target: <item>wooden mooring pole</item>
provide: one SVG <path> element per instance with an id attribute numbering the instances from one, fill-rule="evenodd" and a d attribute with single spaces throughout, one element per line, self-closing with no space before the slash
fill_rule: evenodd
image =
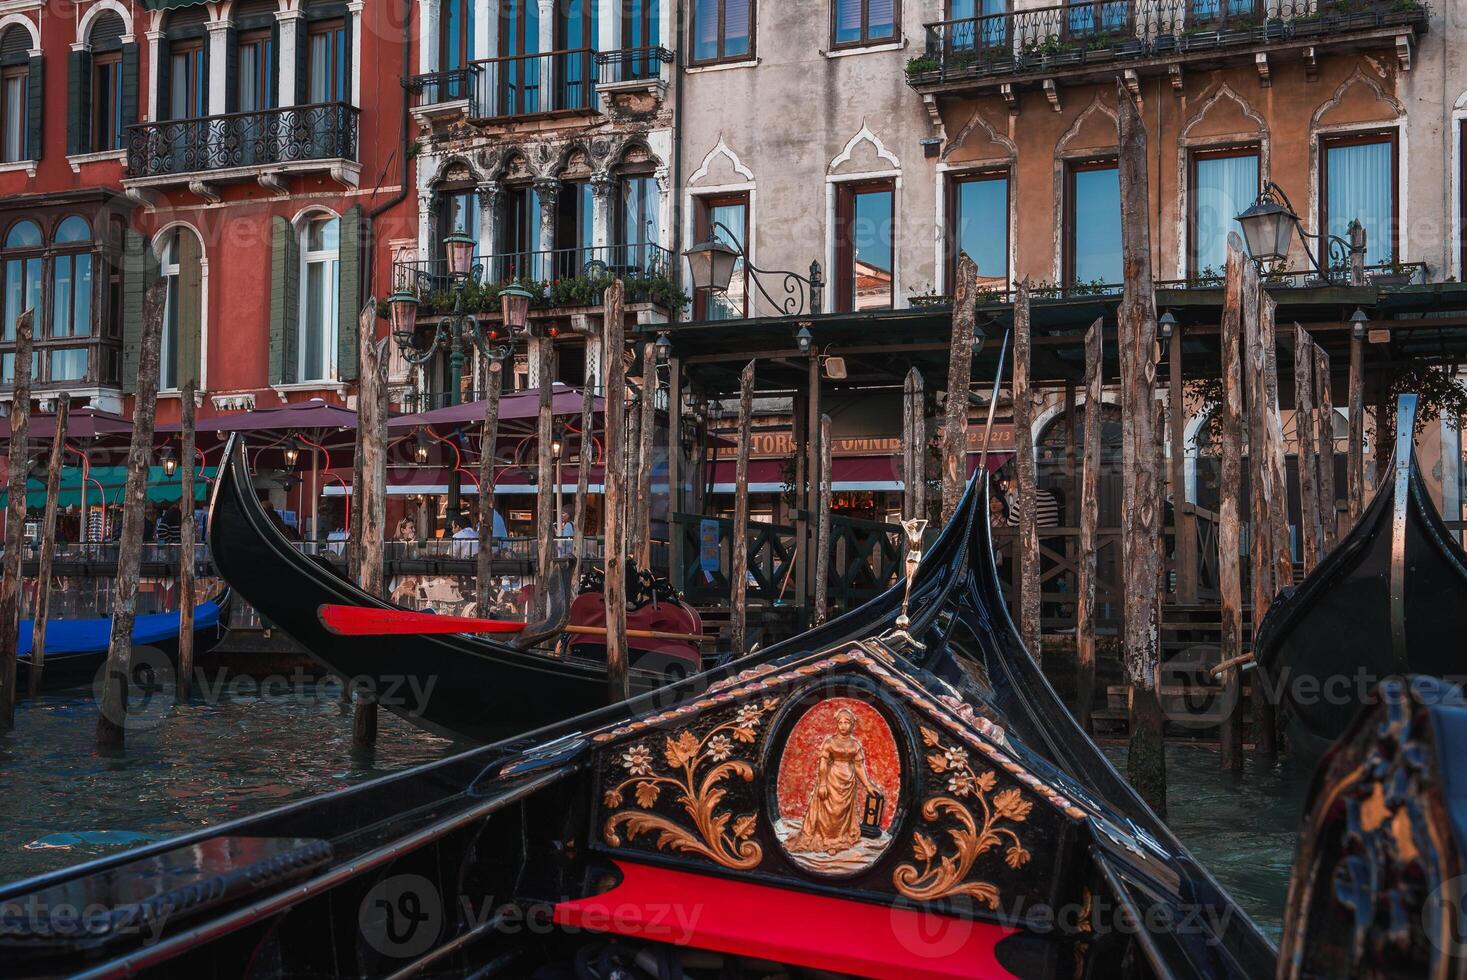
<path id="1" fill-rule="evenodd" d="M 499 422 L 499 411 L 503 377 L 503 367 L 499 358 L 489 358 L 485 367 L 486 383 L 485 410 L 479 446 L 480 454 L 478 481 L 478 529 L 479 547 L 476 556 L 476 607 L 479 617 L 490 617 L 490 593 L 492 581 L 493 530 L 495 511 L 495 485 L 494 468 Z"/>
<path id="2" fill-rule="evenodd" d="M 1032 431 L 1033 397 L 1030 386 L 1031 354 L 1031 311 L 1029 285 L 1025 281 L 1018 284 L 1013 307 L 1014 327 L 1012 372 L 1013 422 L 1015 435 L 1017 482 L 1018 558 L 1021 576 L 1019 604 L 1021 637 L 1026 648 L 1036 661 L 1041 660 L 1041 587 L 1036 505 L 1037 483 Z"/>
<path id="3" fill-rule="evenodd" d="M 752 405 L 755 377 L 755 361 L 751 360 L 740 373 L 740 393 L 738 413 L 734 514 L 730 545 L 730 592 L 731 646 L 735 658 L 747 652 L 747 640 L 746 597 L 747 593 L 749 504 L 748 499 L 748 472 L 752 433 Z"/>
<path id="4" fill-rule="evenodd" d="M 357 546 L 359 586 L 374 597 L 384 592 L 384 549 L 386 474 L 387 406 L 385 341 L 379 343 L 376 337 L 376 302 L 369 298 L 360 315 L 358 331 L 359 377 L 358 402 L 358 453 L 360 457 L 361 484 L 353 490 L 360 493 L 360 523 L 354 528 Z M 365 749 L 375 745 L 378 728 L 378 691 L 359 691 L 354 707 L 352 740 L 355 747 Z M 343 678 L 345 684 L 351 685 L 351 678 Z"/>
<path id="5" fill-rule="evenodd" d="M 925 498 L 926 487 L 925 466 L 926 434 L 922 375 L 912 366 L 905 377 L 903 392 L 903 425 L 902 429 L 903 451 L 902 477 L 903 483 L 902 520 L 926 518 Z"/>
<path id="6" fill-rule="evenodd" d="M 536 346 L 538 385 L 536 513 L 537 519 L 537 569 L 533 621 L 542 621 L 547 614 L 549 589 L 548 585 L 554 554 L 554 540 L 560 517 L 554 512 L 555 489 L 554 485 L 555 473 L 553 443 L 553 340 L 544 335 L 533 342 Z"/>
<path id="7" fill-rule="evenodd" d="M 1316 343 L 1314 349 L 1315 392 L 1318 416 L 1316 442 L 1318 457 L 1318 491 L 1320 502 L 1322 530 L 1322 556 L 1333 550 L 1338 534 L 1338 512 L 1335 477 L 1335 442 L 1333 425 L 1334 413 L 1330 358 L 1325 349 Z"/>
<path id="8" fill-rule="evenodd" d="M 966 441 L 969 386 L 971 382 L 972 352 L 976 313 L 975 299 L 977 270 L 974 261 L 965 254 L 961 254 L 958 261 L 952 320 L 952 327 L 943 429 L 943 474 L 941 504 L 941 519 L 944 526 L 951 520 L 966 481 Z"/>
<path id="9" fill-rule="evenodd" d="M 1363 508 L 1364 471 L 1363 466 L 1364 414 L 1363 339 L 1352 329 L 1349 344 L 1347 407 L 1349 428 L 1347 458 L 1347 494 L 1348 516 L 1351 526 L 1358 520 Z"/>
<path id="10" fill-rule="evenodd" d="M 64 392 L 57 395 L 53 440 L 48 461 L 46 496 L 40 534 L 40 549 L 34 606 L 28 690 L 29 695 L 34 699 L 39 690 L 44 668 L 46 638 L 56 541 L 55 532 L 61 474 L 69 412 L 69 394 Z M 86 516 L 83 508 L 81 521 L 82 537 L 85 541 Z"/>
<path id="11" fill-rule="evenodd" d="M 589 471 L 595 459 L 593 432 L 594 404 L 596 380 L 592 367 L 583 379 L 577 475 L 572 524 L 573 528 L 572 552 L 575 557 L 575 573 L 578 578 L 585 556 L 584 548 L 589 486 Z"/>
<path id="12" fill-rule="evenodd" d="M 13 730 L 17 677 L 17 659 L 23 598 L 21 580 L 29 458 L 27 445 L 31 378 L 31 357 L 34 311 L 28 309 L 18 316 L 15 331 L 15 354 L 8 454 L 8 494 L 4 539 L 3 573 L 0 577 L 0 730 Z"/>
<path id="13" fill-rule="evenodd" d="M 1243 653 L 1240 513 L 1243 391 L 1242 380 L 1242 342 L 1243 267 L 1246 262 L 1241 242 L 1233 232 L 1228 239 L 1221 331 L 1223 399 L 1221 421 L 1221 468 L 1219 493 L 1218 570 L 1221 634 L 1219 662 L 1234 660 Z M 1220 762 L 1223 769 L 1241 771 L 1243 763 L 1243 744 L 1240 667 L 1224 670 L 1220 740 Z"/>
<path id="14" fill-rule="evenodd" d="M 1130 735 L 1128 751 L 1128 776 L 1133 786 L 1160 816 L 1166 813 L 1166 788 L 1163 732 L 1164 720 L 1156 686 L 1159 661 L 1158 584 L 1162 503 L 1153 409 L 1156 369 L 1157 319 L 1151 259 L 1146 130 L 1133 94 L 1117 79 L 1117 117 L 1122 259 L 1125 292 L 1117 315 L 1123 418 L 1123 541 L 1124 621 L 1122 658 L 1130 690 Z"/>
<path id="15" fill-rule="evenodd" d="M 817 547 L 815 557 L 814 621 L 817 626 L 828 619 L 828 581 L 830 572 L 831 544 L 830 538 L 832 461 L 831 450 L 831 420 L 829 415 L 822 414 L 819 421 L 820 443 L 820 466 L 816 483 L 818 495 L 817 522 Z"/>
<path id="16" fill-rule="evenodd" d="M 1103 370 L 1103 318 L 1097 318 L 1087 331 L 1085 338 L 1085 402 L 1081 443 L 1082 460 L 1078 506 L 1080 525 L 1077 586 L 1078 600 L 1076 613 L 1078 722 L 1086 732 L 1091 728 L 1096 666 L 1095 593 L 1097 563 L 1097 526 L 1099 503 L 1099 474 L 1101 461 L 1100 430 Z"/>
<path id="17" fill-rule="evenodd" d="M 175 679 L 176 700 L 186 702 L 190 695 L 194 655 L 193 637 L 195 607 L 197 603 L 194 558 L 196 525 L 195 520 L 195 395 L 198 381 L 189 379 L 180 393 L 181 422 L 179 470 L 180 476 L 180 546 L 178 580 L 179 625 L 178 662 Z"/>
<path id="18" fill-rule="evenodd" d="M 638 466 L 637 484 L 640 494 L 636 502 L 636 537 L 634 541 L 637 566 L 641 569 L 651 569 L 651 517 L 652 509 L 657 397 L 659 386 L 655 343 L 648 341 L 643 346 L 643 384 L 637 458 Z"/>
<path id="19" fill-rule="evenodd" d="M 602 361 L 604 370 L 605 471 L 604 476 L 604 597 L 607 633 L 608 697 L 613 702 L 625 701 L 629 696 L 628 651 L 626 641 L 626 580 L 624 508 L 626 436 L 626 381 L 624 303 L 624 282 L 618 278 L 604 292 Z"/>
<path id="20" fill-rule="evenodd" d="M 103 673 L 96 732 L 98 748 L 121 749 L 125 741 L 133 631 L 140 574 L 148 472 L 152 448 L 160 364 L 160 345 L 167 284 L 158 280 L 146 290 L 139 344 L 132 432 L 128 456 L 108 654 Z"/>
<path id="21" fill-rule="evenodd" d="M 1297 462 L 1301 520 L 1300 533 L 1302 544 L 1304 574 L 1309 574 L 1318 563 L 1320 555 L 1321 525 L 1317 477 L 1318 473 L 1315 442 L 1316 419 L 1314 413 L 1313 385 L 1314 361 L 1312 339 L 1302 326 L 1294 324 L 1294 338 L 1295 430 L 1298 443 Z"/>

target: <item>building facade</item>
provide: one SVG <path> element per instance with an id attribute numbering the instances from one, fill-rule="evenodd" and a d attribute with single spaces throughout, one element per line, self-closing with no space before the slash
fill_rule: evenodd
<path id="1" fill-rule="evenodd" d="M 5 343 L 13 344 L 15 319 L 26 306 L 37 309 L 35 389 L 43 404 L 62 392 L 110 410 L 123 410 L 135 379 L 143 293 L 153 280 L 167 281 L 159 421 L 177 419 L 176 394 L 189 380 L 198 384 L 201 417 L 308 397 L 347 398 L 355 376 L 357 319 L 368 294 L 385 295 L 391 268 L 375 258 L 372 241 L 413 224 L 402 116 L 406 103 L 398 80 L 407 43 L 400 8 L 390 4 L 257 0 L 211 3 L 91 1 L 58 9 L 39 3 L 9 3 L 0 23 L 5 78 L 4 159 L 0 165 Z"/>

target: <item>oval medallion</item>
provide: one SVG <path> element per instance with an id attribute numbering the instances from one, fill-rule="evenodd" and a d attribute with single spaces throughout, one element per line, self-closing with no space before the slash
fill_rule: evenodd
<path id="1" fill-rule="evenodd" d="M 777 772 L 775 834 L 789 858 L 804 870 L 825 875 L 847 875 L 866 869 L 879 859 L 891 842 L 890 830 L 900 801 L 903 777 L 901 755 L 891 728 L 883 714 L 864 701 L 849 697 L 829 697 L 813 705 L 794 723 L 783 746 Z"/>

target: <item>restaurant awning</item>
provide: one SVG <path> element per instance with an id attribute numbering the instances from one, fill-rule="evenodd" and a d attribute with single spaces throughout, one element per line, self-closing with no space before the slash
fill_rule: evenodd
<path id="1" fill-rule="evenodd" d="M 132 423 L 130 418 L 91 407 L 82 407 L 69 412 L 66 433 L 68 439 L 84 440 L 107 436 L 119 436 L 125 440 L 132 433 Z M 54 438 L 56 419 L 55 413 L 31 413 L 27 427 L 27 441 L 48 441 Z M 8 416 L 0 420 L 0 441 L 8 441 L 10 436 L 10 420 Z"/>
<path id="2" fill-rule="evenodd" d="M 86 489 L 88 506 L 98 503 L 120 504 L 124 496 L 127 472 L 126 466 L 95 466 L 90 468 Z M 178 502 L 181 498 L 181 487 L 179 475 L 167 476 L 162 466 L 150 466 L 146 499 L 158 503 Z M 78 467 L 63 468 L 57 504 L 62 508 L 81 504 L 82 469 Z M 44 474 L 27 479 L 26 508 L 42 508 L 46 499 L 46 480 Z M 203 467 L 196 470 L 195 493 L 196 503 L 207 500 L 209 488 L 206 479 L 213 479 L 217 467 Z M 8 490 L 0 489 L 0 507 L 8 503 Z"/>
<path id="3" fill-rule="evenodd" d="M 485 400 L 479 400 L 422 412 L 398 416 L 389 421 L 389 429 L 402 429 L 426 426 L 441 431 L 455 429 L 482 423 L 485 415 Z M 501 425 L 518 421 L 537 419 L 539 409 L 539 389 L 528 389 L 501 396 L 498 417 Z M 556 382 L 552 386 L 552 413 L 556 416 L 580 415 L 582 407 L 582 390 Z M 601 413 L 605 401 L 597 395 L 593 400 L 593 413 Z"/>

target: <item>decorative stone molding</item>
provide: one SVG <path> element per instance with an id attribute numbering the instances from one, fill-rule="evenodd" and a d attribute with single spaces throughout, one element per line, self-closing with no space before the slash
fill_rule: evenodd
<path id="1" fill-rule="evenodd" d="M 879 138 L 874 135 L 863 120 L 861 128 L 845 145 L 841 152 L 831 161 L 827 168 L 827 174 L 833 174 L 842 166 L 851 160 L 857 145 L 864 141 L 870 144 L 875 150 L 877 157 L 890 163 L 893 168 L 900 169 L 901 163 L 897 156 L 888 149 Z"/>
<path id="2" fill-rule="evenodd" d="M 735 173 L 747 181 L 754 181 L 754 173 L 744 165 L 735 152 L 730 149 L 722 135 L 720 135 L 718 142 L 715 146 L 704 158 L 701 165 L 688 179 L 688 185 L 696 184 L 708 175 L 715 159 L 720 155 L 727 159 Z"/>

